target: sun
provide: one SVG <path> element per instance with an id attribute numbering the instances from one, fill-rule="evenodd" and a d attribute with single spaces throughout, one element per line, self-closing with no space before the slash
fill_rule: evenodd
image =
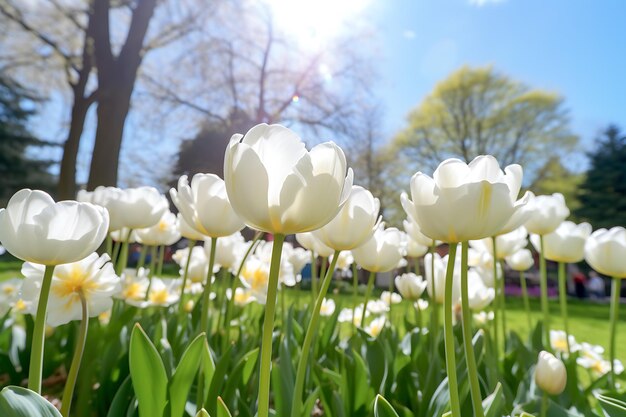
<path id="1" fill-rule="evenodd" d="M 294 39 L 303 47 L 322 47 L 331 39 L 338 36 L 345 28 L 349 28 L 357 17 L 366 10 L 372 0 L 263 0 L 269 7 L 276 26 Z"/>

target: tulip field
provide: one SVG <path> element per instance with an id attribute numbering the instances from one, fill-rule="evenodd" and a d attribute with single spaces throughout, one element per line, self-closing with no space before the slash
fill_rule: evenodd
<path id="1" fill-rule="evenodd" d="M 166 196 L 152 187 L 125 188 L 105 187 L 79 192 L 75 200 L 55 202 L 45 191 L 25 189 L 17 191 L 0 213 L 0 243 L 15 260 L 0 266 L 0 417 L 186 417 L 318 417 L 469 417 L 531 416 L 540 417 L 626 417 L 626 325 L 619 317 L 621 283 L 626 276 L 626 228 L 594 229 L 593 225 L 568 221 L 570 213 L 563 195 L 522 194 L 523 168 L 515 164 L 501 168 L 494 156 L 481 155 L 468 164 L 455 158 L 444 160 L 433 173 L 416 172 L 399 197 L 406 216 L 401 229 L 389 226 L 380 215 L 380 201 L 366 188 L 353 184 L 353 173 L 341 148 L 331 141 L 307 149 L 298 134 L 280 125 L 259 124 L 244 134 L 233 134 L 226 151 L 223 178 L 214 174 L 182 176 Z M 568 265 L 584 263 L 611 281 L 610 297 L 595 303 L 567 297 Z"/>

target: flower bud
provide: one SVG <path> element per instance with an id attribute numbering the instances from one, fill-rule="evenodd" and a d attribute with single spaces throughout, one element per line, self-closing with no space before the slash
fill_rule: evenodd
<path id="1" fill-rule="evenodd" d="M 563 392 L 567 381 L 567 374 L 563 362 L 547 351 L 541 351 L 538 360 L 535 371 L 535 382 L 542 390 L 551 395 L 557 395 Z"/>

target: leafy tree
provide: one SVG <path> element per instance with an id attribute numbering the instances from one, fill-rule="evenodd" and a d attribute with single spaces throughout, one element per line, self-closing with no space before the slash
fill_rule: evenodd
<path id="1" fill-rule="evenodd" d="M 519 163 L 530 173 L 535 172 L 552 158 L 565 155 L 572 151 L 579 140 L 570 130 L 568 113 L 563 106 L 563 99 L 556 94 L 531 88 L 495 71 L 491 67 L 475 68 L 464 66 L 436 85 L 433 91 L 409 114 L 407 127 L 394 138 L 395 148 L 415 164 L 410 168 L 422 170 L 434 169 L 440 161 L 450 157 L 459 157 L 468 162 L 480 154 L 493 154 L 502 165 Z"/>
<path id="2" fill-rule="evenodd" d="M 564 195 L 568 207 L 573 214 L 580 206 L 580 202 L 578 198 L 579 188 L 584 179 L 584 174 L 580 173 L 575 173 L 564 166 L 559 157 L 551 157 L 544 166 L 539 169 L 535 175 L 536 180 L 527 188 L 532 191 L 537 195 L 546 194 L 560 193 Z"/>
<path id="3" fill-rule="evenodd" d="M 48 190 L 54 185 L 54 178 L 47 170 L 54 162 L 47 160 L 39 160 L 31 158 L 28 153 L 29 148 L 51 145 L 50 143 L 38 139 L 32 136 L 25 125 L 34 111 L 27 107 L 28 102 L 32 102 L 34 97 L 21 87 L 12 81 L 0 75 L 0 203 L 3 208 L 12 195 L 21 188 L 32 188 Z"/>
<path id="4" fill-rule="evenodd" d="M 575 213 L 580 219 L 591 223 L 595 228 L 619 226 L 626 226 L 626 137 L 617 126 L 611 125 L 603 132 L 603 137 L 599 138 L 597 149 L 589 154 L 590 162 L 590 167 L 583 182 L 580 187 L 579 197 L 581 205 Z"/>

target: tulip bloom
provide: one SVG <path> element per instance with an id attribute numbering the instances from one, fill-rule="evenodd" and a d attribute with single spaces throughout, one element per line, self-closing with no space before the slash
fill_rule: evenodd
<path id="1" fill-rule="evenodd" d="M 145 245 L 152 246 L 161 246 L 159 245 L 170 246 L 180 240 L 181 236 L 176 215 L 172 212 L 166 211 L 158 222 L 154 225 L 148 228 L 134 230 L 137 241 Z"/>
<path id="2" fill-rule="evenodd" d="M 418 224 L 422 233 L 431 238 L 449 243 L 454 243 L 485 238 L 497 235 L 514 214 L 525 204 L 525 199 L 517 201 L 522 179 L 522 168 L 518 165 L 507 166 L 503 172 L 494 156 L 479 156 L 469 164 L 457 159 L 449 159 L 441 163 L 434 173 L 432 178 L 418 171 L 411 179 L 412 202 L 405 193 L 401 196 L 402 204 L 405 210 Z"/>
<path id="3" fill-rule="evenodd" d="M 539 354 L 534 376 L 537 386 L 549 395 L 559 395 L 565 388 L 567 380 L 567 374 L 565 366 L 563 362 L 550 353 L 542 350 Z"/>
<path id="4" fill-rule="evenodd" d="M 520 227 L 510 232 L 495 237 L 496 241 L 496 259 L 502 259 L 526 247 L 528 243 L 527 237 L 528 233 L 524 227 Z M 493 239 L 492 237 L 483 239 L 470 241 L 470 246 L 476 250 L 488 253 L 493 256 L 494 250 Z"/>
<path id="5" fill-rule="evenodd" d="M 382 223 L 365 243 L 352 251 L 355 261 L 363 268 L 371 272 L 387 272 L 397 267 L 404 255 L 402 232 L 395 228 L 389 228 L 385 229 Z"/>
<path id="6" fill-rule="evenodd" d="M 7 251 L 16 257 L 28 262 L 51 266 L 79 261 L 97 249 L 106 237 L 109 223 L 108 213 L 102 208 L 89 203 L 80 203 L 73 201 L 64 201 L 56 203 L 48 194 L 42 191 L 24 189 L 17 192 L 10 200 L 5 210 L 0 208 L 0 240 Z"/>
<path id="7" fill-rule="evenodd" d="M 590 224 L 586 223 L 576 224 L 569 221 L 564 221 L 552 232 L 544 235 L 544 255 L 546 259 L 557 262 L 568 263 L 573 263 L 580 262 L 584 257 L 584 249 L 586 240 L 591 234 L 592 228 Z M 540 244 L 540 239 L 539 235 L 533 234 L 530 238 L 531 242 L 537 251 L 541 251 Z"/>
<path id="8" fill-rule="evenodd" d="M 156 188 L 144 186 L 136 188 L 118 189 L 111 187 L 107 187 L 103 189 L 94 191 L 94 204 L 99 204 L 103 206 L 108 210 L 112 220 L 111 230 L 116 230 L 125 227 L 131 229 L 141 229 L 150 227 L 157 224 L 169 207 L 168 201 Z M 99 197 L 99 192 L 103 193 L 102 197 Z"/>
<path id="9" fill-rule="evenodd" d="M 611 377 L 611 382 L 614 389 L 615 387 L 615 361 L 616 341 L 617 323 L 619 319 L 619 312 L 621 285 L 621 279 L 626 278 L 626 229 L 622 227 L 614 227 L 609 230 L 605 229 L 600 229 L 593 232 L 587 240 L 585 246 L 585 259 L 590 266 L 595 270 L 603 274 L 613 277 L 611 297 L 611 311 L 610 315 L 611 329 L 609 347 L 610 363 L 612 368 Z"/>
<path id="10" fill-rule="evenodd" d="M 413 300 L 418 300 L 426 288 L 427 283 L 422 277 L 417 275 L 413 273 L 406 273 L 395 277 L 395 285 L 399 292 L 402 297 L 406 299 Z"/>
<path id="11" fill-rule="evenodd" d="M 326 142 L 314 147 L 308 153 L 303 142 L 294 132 L 280 125 L 259 124 L 248 131 L 245 135 L 237 134 L 232 137 L 225 154 L 224 178 L 228 195 L 234 209 L 250 228 L 270 233 L 285 235 L 315 230 L 323 226 L 333 219 L 351 192 L 353 174 L 351 169 L 347 169 L 344 153 L 334 142 Z"/>
<path id="12" fill-rule="evenodd" d="M 525 224 L 526 229 L 532 234 L 545 235 L 553 231 L 569 216 L 570 212 L 566 205 L 563 194 L 558 193 L 551 195 L 545 195 L 537 196 L 529 200 L 527 209 L 532 212 L 530 217 Z"/>

